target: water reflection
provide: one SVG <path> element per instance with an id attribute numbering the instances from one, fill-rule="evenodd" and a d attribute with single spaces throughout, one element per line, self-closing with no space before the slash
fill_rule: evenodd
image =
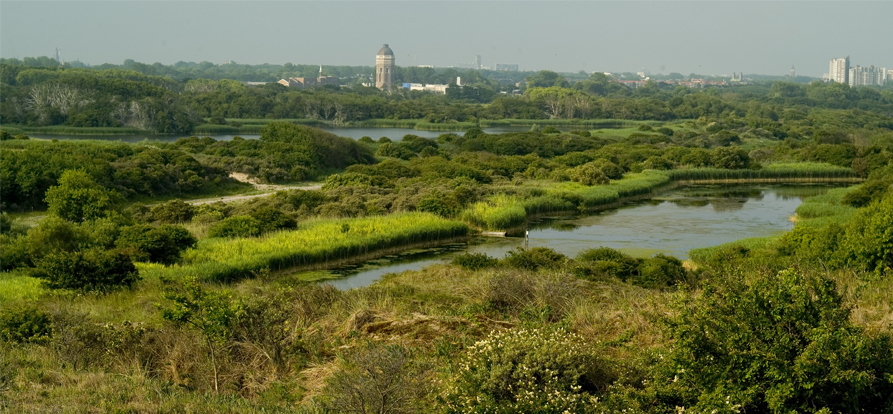
<path id="1" fill-rule="evenodd" d="M 659 253 L 669 254 L 685 260 L 690 249 L 726 243 L 743 238 L 768 236 L 789 230 L 794 226 L 788 219 L 805 197 L 824 194 L 831 186 L 810 185 L 806 186 L 697 187 L 678 189 L 649 200 L 631 203 L 620 208 L 587 215 L 572 214 L 543 217 L 529 224 L 529 247 L 549 247 L 572 258 L 585 249 L 607 246 L 637 257 L 649 257 Z M 341 289 L 346 289 L 368 285 L 385 274 L 419 269 L 444 261 L 464 252 L 483 253 L 499 258 L 504 257 L 507 251 L 524 243 L 523 238 L 479 238 L 466 244 L 454 244 L 441 248 L 409 253 L 332 271 L 332 275 L 346 277 L 328 282 Z"/>

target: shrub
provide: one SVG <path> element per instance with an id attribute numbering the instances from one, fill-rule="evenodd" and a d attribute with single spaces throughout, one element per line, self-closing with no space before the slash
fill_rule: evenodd
<path id="1" fill-rule="evenodd" d="M 129 256 L 119 251 L 110 251 L 99 249 L 88 249 L 88 250 L 71 252 L 61 251 L 50 253 L 37 262 L 33 271 L 33 276 L 44 280 L 45 284 L 52 289 L 67 289 L 93 291 L 105 291 L 121 287 L 129 287 L 139 279 L 139 275 Z"/>
<path id="2" fill-rule="evenodd" d="M 24 343 L 22 342 L 40 343 L 44 343 L 48 341 L 52 334 L 52 325 L 50 317 L 42 311 L 34 307 L 28 306 L 17 306 L 5 309 L 0 309 L 0 339 L 11 342 Z"/>
<path id="3" fill-rule="evenodd" d="M 263 207 L 252 212 L 250 216 L 257 220 L 259 224 L 261 232 L 268 232 L 283 229 L 293 229 L 297 227 L 297 224 L 295 220 L 289 217 L 281 211 L 272 207 Z"/>
<path id="4" fill-rule="evenodd" d="M 694 412 L 728 411 L 733 407 L 743 412 L 886 412 L 893 406 L 893 356 L 890 352 L 893 341 L 888 333 L 870 337 L 849 321 L 850 313 L 832 281 L 823 277 L 802 275 L 789 269 L 746 283 L 740 278 L 729 275 L 706 285 L 702 295 L 677 303 L 678 316 L 670 323 L 670 331 L 675 341 L 669 357 L 661 365 L 654 387 L 668 412 L 678 405 Z"/>
<path id="5" fill-rule="evenodd" d="M 487 338 L 472 345 L 463 357 L 459 367 L 459 371 L 446 395 L 447 413 L 503 413 L 518 412 L 541 413 L 583 413 L 586 406 L 596 403 L 595 395 L 604 390 L 616 377 L 603 361 L 599 360 L 583 338 L 559 328 L 554 330 L 522 329 L 492 332 Z"/>
<path id="6" fill-rule="evenodd" d="M 624 281 L 638 276 L 640 260 L 627 255 L 617 250 L 606 247 L 599 247 L 585 250 L 578 254 L 577 260 L 582 266 L 578 266 L 576 272 L 579 276 L 586 278 L 595 277 L 616 277 Z"/>
<path id="7" fill-rule="evenodd" d="M 638 276 L 631 278 L 631 282 L 636 285 L 647 288 L 664 288 L 676 285 L 676 283 L 684 281 L 687 273 L 680 260 L 674 257 L 658 254 L 652 258 L 642 261 L 638 269 Z"/>
<path id="8" fill-rule="evenodd" d="M 250 216 L 231 216 L 219 222 L 210 228 L 208 233 L 209 237 L 252 237 L 260 235 L 261 231 L 261 225 L 258 220 Z"/>
<path id="9" fill-rule="evenodd" d="M 329 378 L 323 391 L 323 406 L 332 412 L 353 413 L 415 413 L 429 407 L 423 407 L 421 401 L 426 393 L 421 381 L 424 369 L 413 363 L 410 351 L 400 345 L 375 345 L 370 343 L 357 351 L 341 357 L 340 368 Z"/>
<path id="10" fill-rule="evenodd" d="M 540 132 L 544 134 L 557 134 L 561 132 L 561 131 L 556 128 L 552 126 L 545 126 Z"/>
<path id="11" fill-rule="evenodd" d="M 165 223 L 178 223 L 190 221 L 197 211 L 196 207 L 180 200 L 170 200 L 170 201 L 154 206 L 151 210 L 151 214 L 155 220 Z"/>
<path id="12" fill-rule="evenodd" d="M 185 229 L 178 226 L 165 225 L 159 228 L 143 224 L 123 228 L 116 242 L 117 246 L 129 252 L 135 261 L 148 261 L 167 264 L 175 263 L 180 257 L 181 251 L 196 246 L 197 240 Z"/>
<path id="13" fill-rule="evenodd" d="M 62 173 L 57 185 L 47 189 L 45 200 L 48 205 L 48 212 L 68 221 L 79 222 L 105 217 L 113 208 L 119 196 L 116 192 L 106 189 L 94 182 L 91 176 L 82 170 L 67 170 Z"/>
<path id="14" fill-rule="evenodd" d="M 567 257 L 547 247 L 536 247 L 528 249 L 523 249 L 519 248 L 508 251 L 506 256 L 502 262 L 507 266 L 521 269 L 532 270 L 536 270 L 540 268 L 555 268 L 563 264 L 567 261 Z"/>
<path id="15" fill-rule="evenodd" d="M 886 197 L 861 210 L 855 215 L 846 228 L 846 232 L 841 241 L 838 253 L 838 261 L 843 262 L 853 267 L 863 267 L 867 270 L 881 274 L 893 270 L 893 216 L 893 193 L 889 193 Z"/>
<path id="16" fill-rule="evenodd" d="M 745 169 L 750 167 L 750 158 L 747 152 L 740 148 L 728 147 L 721 147 L 713 150 L 711 157 L 711 161 L 712 165 L 718 168 L 731 169 Z"/>
<path id="17" fill-rule="evenodd" d="M 498 264 L 498 259 L 489 256 L 483 253 L 466 253 L 453 258 L 451 263 L 454 265 L 460 266 L 466 269 L 473 270 L 479 270 L 484 268 L 493 267 Z"/>
<path id="18" fill-rule="evenodd" d="M 587 163 L 571 170 L 570 175 L 573 180 L 574 181 L 584 185 L 589 186 L 608 184 L 610 180 L 600 167 L 592 163 Z"/>

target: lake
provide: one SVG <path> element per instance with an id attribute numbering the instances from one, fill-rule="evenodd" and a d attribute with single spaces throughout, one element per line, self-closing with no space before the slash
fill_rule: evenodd
<path id="1" fill-rule="evenodd" d="M 203 134 L 181 135 L 50 135 L 34 134 L 29 136 L 36 138 L 47 139 L 72 140 L 91 140 L 118 141 L 135 143 L 147 140 L 151 141 L 174 142 L 181 138 L 191 136 L 208 136 L 221 141 L 228 141 L 237 135 L 247 139 L 259 139 L 259 134 L 233 134 L 213 135 Z M 368 136 L 375 140 L 385 136 L 394 141 L 400 141 L 404 135 L 410 134 L 426 138 L 435 138 L 445 133 L 454 133 L 462 136 L 465 131 L 429 131 L 404 128 L 321 128 L 336 135 L 356 139 Z M 510 132 L 520 132 L 529 131 L 531 127 L 501 127 L 483 128 L 484 132 L 494 134 Z"/>
<path id="2" fill-rule="evenodd" d="M 631 203 L 619 208 L 588 215 L 571 215 L 543 217 L 530 225 L 528 247 L 548 247 L 571 257 L 586 249 L 604 246 L 613 248 L 636 257 L 650 257 L 661 252 L 682 259 L 688 259 L 688 250 L 722 244 L 745 238 L 771 236 L 794 228 L 790 218 L 804 198 L 825 193 L 832 186 L 814 185 L 790 186 L 695 186 L 676 189 L 647 200 Z M 385 274 L 420 269 L 438 263 L 445 262 L 462 253 L 484 253 L 501 259 L 510 250 L 524 245 L 524 238 L 490 238 L 480 237 L 465 243 L 455 243 L 431 249 L 414 250 L 328 271 L 330 277 L 340 277 L 326 282 L 343 290 L 369 285 Z"/>

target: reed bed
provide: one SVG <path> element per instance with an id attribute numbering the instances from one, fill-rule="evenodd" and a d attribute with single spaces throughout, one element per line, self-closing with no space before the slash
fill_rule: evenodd
<path id="1" fill-rule="evenodd" d="M 136 128 L 112 127 L 76 127 L 57 125 L 59 126 L 52 126 L 36 127 L 16 125 L 0 125 L 0 129 L 3 129 L 14 135 L 23 133 L 26 134 L 51 135 L 143 135 L 141 134 L 155 135 L 155 132 Z"/>
<path id="2" fill-rule="evenodd" d="M 235 239 L 215 238 L 201 240 L 196 248 L 185 252 L 182 264 L 167 267 L 153 266 L 143 266 L 140 270 L 147 277 L 163 275 L 176 278 L 190 277 L 217 282 L 227 282 L 251 276 L 255 272 L 265 269 L 273 271 L 294 268 L 324 267 L 391 248 L 436 242 L 466 235 L 470 229 L 463 223 L 444 219 L 429 213 L 404 213 L 392 215 L 346 219 L 315 220 L 304 224 L 297 230 L 277 232 L 260 237 Z"/>
<path id="3" fill-rule="evenodd" d="M 669 184 L 671 180 L 669 175 L 663 171 L 647 170 L 641 173 L 626 174 L 622 180 L 612 181 L 607 187 L 617 193 L 620 198 L 642 195 L 650 193 L 659 187 Z"/>
<path id="4" fill-rule="evenodd" d="M 856 174 L 852 169 L 824 163 L 790 163 L 786 164 L 772 164 L 756 170 L 750 169 L 731 170 L 716 168 L 696 168 L 671 170 L 667 172 L 673 181 L 695 181 L 714 180 L 718 181 L 731 180 L 777 180 L 781 181 L 793 179 L 819 179 L 823 180 L 831 178 L 856 178 Z"/>
<path id="5" fill-rule="evenodd" d="M 608 119 L 499 119 L 495 120 L 485 119 L 481 119 L 478 124 L 482 127 L 515 126 L 531 126 L 535 125 L 542 126 L 583 127 L 595 129 L 599 128 L 612 129 L 635 127 L 645 124 L 652 125 L 658 125 L 662 122 L 652 121 L 643 121 Z"/>
<path id="6" fill-rule="evenodd" d="M 693 249 L 689 251 L 689 256 L 691 260 L 697 263 L 708 263 L 719 252 L 733 246 L 737 246 L 745 248 L 749 250 L 762 250 L 767 248 L 778 241 L 783 236 L 779 235 L 742 239 L 727 243 L 708 247 Z"/>
<path id="7" fill-rule="evenodd" d="M 417 122 L 412 129 L 431 131 L 464 131 L 479 125 L 477 123 L 467 122 L 438 123 L 437 123 Z"/>
<path id="8" fill-rule="evenodd" d="M 503 230 L 522 225 L 526 220 L 527 215 L 521 198 L 502 194 L 497 194 L 482 202 L 475 203 L 461 214 L 461 219 L 477 227 L 488 230 Z"/>

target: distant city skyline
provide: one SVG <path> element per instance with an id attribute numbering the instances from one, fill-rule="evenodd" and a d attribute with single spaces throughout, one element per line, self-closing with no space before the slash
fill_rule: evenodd
<path id="1" fill-rule="evenodd" d="M 255 1 L 224 2 L 122 1 L 0 1 L 0 57 L 54 57 L 59 47 L 63 60 L 93 64 L 121 64 L 126 58 L 145 63 L 214 62 L 374 66 L 370 56 L 386 42 L 394 50 L 396 66 L 422 65 L 496 68 L 497 64 L 518 66 L 520 70 L 634 72 L 728 75 L 738 73 L 786 76 L 794 65 L 799 76 L 823 77 L 831 59 L 849 55 L 852 62 L 879 67 L 893 68 L 893 55 L 886 39 L 893 38 L 893 30 L 888 20 L 893 13 L 893 2 L 871 2 L 872 13 L 864 13 L 851 2 L 746 2 L 724 1 L 704 2 L 644 1 L 608 2 L 594 1 L 572 2 L 443 2 L 431 1 L 277 2 Z M 849 36 L 828 36 L 828 27 L 859 27 L 859 41 Z"/>

